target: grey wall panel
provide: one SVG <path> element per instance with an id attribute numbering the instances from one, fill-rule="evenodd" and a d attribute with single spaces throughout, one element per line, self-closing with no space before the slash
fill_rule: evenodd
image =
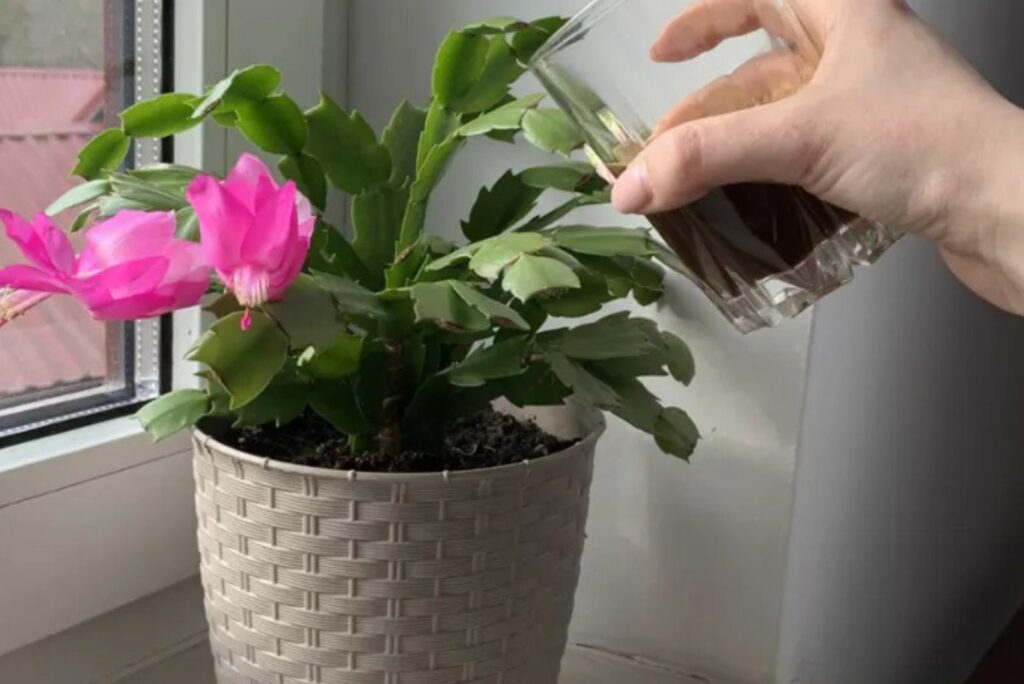
<path id="1" fill-rule="evenodd" d="M 960 684 L 1024 597 L 1024 347 L 1024 321 L 998 311 L 970 295 L 946 270 L 932 247 L 909 239 L 870 273 L 817 308 L 800 452 L 778 680 L 790 684 Z M 1024 96 L 1016 34 L 1024 22 L 1024 5 L 996 0 L 937 0 L 915 3 L 1007 95 Z"/>

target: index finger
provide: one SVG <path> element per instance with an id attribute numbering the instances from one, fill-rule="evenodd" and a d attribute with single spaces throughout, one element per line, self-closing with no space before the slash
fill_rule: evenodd
<path id="1" fill-rule="evenodd" d="M 761 28 L 789 43 L 794 43 L 794 31 L 783 15 L 777 0 L 698 0 L 667 24 L 650 49 L 652 60 L 660 62 L 677 62 L 691 59 L 711 50 L 727 39 L 748 34 Z"/>
<path id="2" fill-rule="evenodd" d="M 688 96 L 667 112 L 652 131 L 653 138 L 669 129 L 692 120 L 719 115 L 780 100 L 797 92 L 809 79 L 813 72 L 798 56 L 787 50 L 776 50 L 752 58 L 730 74 L 721 77 Z"/>
<path id="3" fill-rule="evenodd" d="M 746 34 L 757 29 L 759 24 L 752 0 L 698 0 L 667 24 L 651 48 L 651 57 L 656 61 L 668 62 L 685 61 L 710 50 L 727 38 Z"/>

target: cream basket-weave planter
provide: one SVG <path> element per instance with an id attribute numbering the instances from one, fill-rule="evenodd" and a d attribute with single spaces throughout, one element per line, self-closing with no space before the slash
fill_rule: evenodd
<path id="1" fill-rule="evenodd" d="M 238 452 L 197 430 L 194 435 L 198 533 L 207 617 L 219 684 L 556 684 L 570 621 L 583 544 L 595 444 L 604 427 L 600 416 L 557 409 L 556 422 L 564 428 L 568 421 L 582 441 L 567 450 L 526 464 L 446 474 L 385 474 L 351 473 L 295 466 Z M 552 411 L 534 414 L 550 430 Z"/>

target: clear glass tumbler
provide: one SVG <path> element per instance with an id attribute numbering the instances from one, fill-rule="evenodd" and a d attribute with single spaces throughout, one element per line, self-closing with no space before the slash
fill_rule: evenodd
<path id="1" fill-rule="evenodd" d="M 586 134 L 588 157 L 607 175 L 618 176 L 655 133 L 686 121 L 756 106 L 795 93 L 815 70 L 821 55 L 786 0 L 595 0 L 578 14 L 538 52 L 530 67 L 557 103 Z M 853 279 L 852 265 L 873 263 L 898 239 L 898 233 L 824 202 L 796 187 L 759 183 L 748 183 L 721 187 L 689 207 L 647 217 L 684 264 L 687 274 L 742 332 L 749 332 L 795 316 L 825 295 Z M 672 21 L 685 23 L 693 44 L 681 62 L 654 62 L 649 51 L 662 30 Z M 704 51 L 716 29 L 731 24 L 735 32 L 758 27 Z M 770 69 L 782 64 L 768 88 L 751 86 L 750 71 Z M 748 15 L 725 16 L 730 9 Z"/>

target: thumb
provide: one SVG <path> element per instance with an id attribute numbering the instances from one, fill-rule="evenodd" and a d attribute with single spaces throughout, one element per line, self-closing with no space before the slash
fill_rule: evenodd
<path id="1" fill-rule="evenodd" d="M 674 209 L 697 200 L 715 187 L 737 183 L 758 181 L 785 184 L 800 184 L 821 154 L 820 124 L 811 107 L 799 95 L 774 103 L 685 123 L 668 130 L 652 140 L 616 182 L 613 193 L 613 204 L 623 213 L 654 213 Z"/>

